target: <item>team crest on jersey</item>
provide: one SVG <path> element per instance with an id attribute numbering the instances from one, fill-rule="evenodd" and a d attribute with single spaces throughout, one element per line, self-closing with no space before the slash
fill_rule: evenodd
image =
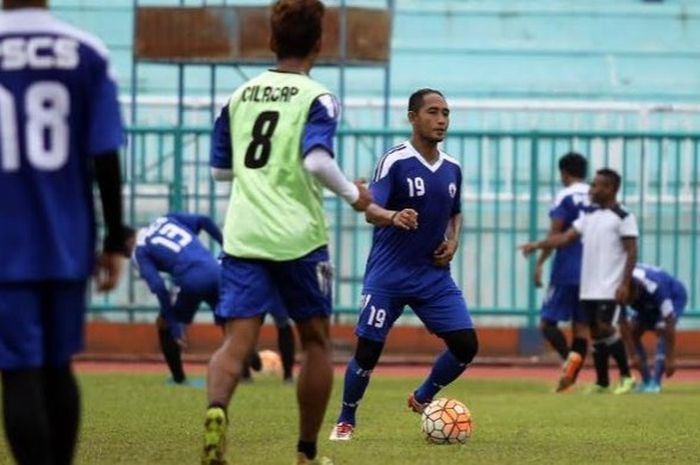
<path id="1" fill-rule="evenodd" d="M 456 184 L 454 183 L 450 183 L 448 187 L 448 190 L 450 197 L 454 198 L 456 194 L 457 190 Z"/>

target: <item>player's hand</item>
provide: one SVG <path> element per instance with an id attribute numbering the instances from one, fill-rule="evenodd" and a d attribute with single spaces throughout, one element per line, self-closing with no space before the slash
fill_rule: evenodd
<path id="1" fill-rule="evenodd" d="M 668 378 L 672 377 L 676 370 L 676 366 L 675 357 L 670 356 L 672 357 L 667 356 L 666 359 L 665 374 Z"/>
<path id="2" fill-rule="evenodd" d="M 361 212 L 366 210 L 371 203 L 373 199 L 371 193 L 367 187 L 366 181 L 363 179 L 358 179 L 353 182 L 358 188 L 359 192 L 359 196 L 357 200 L 351 205 L 355 210 Z"/>
<path id="3" fill-rule="evenodd" d="M 629 299 L 630 291 L 630 286 L 623 283 L 616 289 L 615 298 L 617 302 L 623 305 L 627 304 Z"/>
<path id="4" fill-rule="evenodd" d="M 98 255 L 94 275 L 96 286 L 98 292 L 105 292 L 115 288 L 121 276 L 123 265 L 123 256 L 118 253 L 108 253 L 104 252 Z"/>
<path id="5" fill-rule="evenodd" d="M 533 278 L 534 280 L 535 287 L 540 288 L 543 286 L 542 276 L 543 274 L 543 265 L 539 264 L 535 267 Z"/>
<path id="6" fill-rule="evenodd" d="M 523 244 L 518 247 L 518 248 L 522 253 L 524 257 L 527 257 L 532 253 L 538 249 L 537 245 L 539 244 L 536 242 L 531 242 L 529 243 Z"/>
<path id="7" fill-rule="evenodd" d="M 183 327 L 183 331 L 180 337 L 175 339 L 176 342 L 181 349 L 182 351 L 187 350 L 188 346 L 188 339 L 186 330 Z"/>
<path id="8" fill-rule="evenodd" d="M 393 214 L 391 219 L 392 223 L 392 226 L 402 229 L 407 230 L 413 230 L 417 229 L 418 225 L 418 213 L 412 209 L 408 208 L 399 211 Z"/>
<path id="9" fill-rule="evenodd" d="M 453 239 L 447 239 L 442 242 L 434 252 L 433 257 L 433 261 L 434 265 L 442 267 L 447 266 L 450 262 L 456 252 L 458 246 L 458 242 Z"/>

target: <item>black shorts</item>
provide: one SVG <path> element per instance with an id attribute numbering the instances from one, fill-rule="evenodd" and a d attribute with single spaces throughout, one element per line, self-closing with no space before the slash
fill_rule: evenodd
<path id="1" fill-rule="evenodd" d="M 624 318 L 624 313 L 618 303 L 613 300 L 582 300 L 581 305 L 584 313 L 588 319 L 590 325 L 592 326 L 603 323 L 613 325 L 613 326 L 617 325 L 621 318 Z"/>

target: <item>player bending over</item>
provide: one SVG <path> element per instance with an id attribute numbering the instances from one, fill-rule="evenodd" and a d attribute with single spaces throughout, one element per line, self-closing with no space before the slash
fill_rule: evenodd
<path id="1" fill-rule="evenodd" d="M 683 283 L 662 269 L 648 265 L 638 264 L 633 271 L 632 288 L 628 301 L 629 329 L 629 343 L 632 365 L 640 371 L 643 384 L 640 389 L 642 392 L 657 393 L 661 391 L 661 384 L 663 376 L 671 377 L 675 372 L 675 336 L 677 322 L 684 312 L 688 300 L 686 289 Z M 657 338 L 657 346 L 653 372 L 649 368 L 647 354 L 642 342 L 642 335 L 648 331 L 656 332 Z"/>

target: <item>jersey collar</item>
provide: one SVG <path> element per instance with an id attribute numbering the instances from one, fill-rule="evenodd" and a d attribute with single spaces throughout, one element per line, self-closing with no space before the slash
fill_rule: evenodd
<path id="1" fill-rule="evenodd" d="M 439 155 L 438 160 L 432 165 L 428 163 L 425 159 L 415 148 L 408 139 L 405 143 L 408 148 L 412 151 L 414 157 L 418 159 L 419 162 L 429 170 L 434 173 L 440 168 L 444 161 L 443 152 L 438 148 Z"/>

